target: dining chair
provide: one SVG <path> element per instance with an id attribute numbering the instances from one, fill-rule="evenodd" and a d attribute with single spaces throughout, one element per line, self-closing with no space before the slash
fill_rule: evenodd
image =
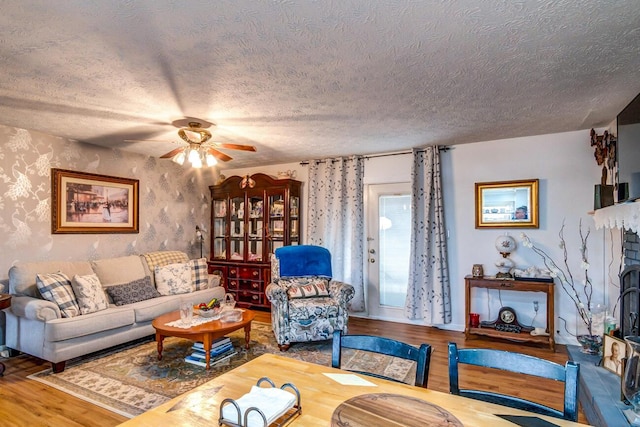
<path id="1" fill-rule="evenodd" d="M 365 335 L 343 335 L 341 331 L 337 330 L 333 332 L 332 357 L 332 367 L 337 368 L 341 368 L 341 357 L 343 348 L 367 351 L 408 360 L 416 362 L 415 386 L 427 388 L 430 361 L 431 351 L 431 346 L 427 344 L 421 344 L 419 348 L 413 346 L 403 342 L 384 337 Z M 349 371 L 361 374 L 394 381 L 401 382 L 400 380 L 371 372 L 353 370 Z"/>
<path id="2" fill-rule="evenodd" d="M 458 349 L 456 344 L 450 342 L 448 348 L 450 393 L 466 397 L 507 406 L 540 414 L 577 422 L 578 414 L 578 406 L 579 364 L 569 361 L 563 366 L 557 363 L 524 354 L 500 350 L 478 348 Z M 459 388 L 459 364 L 472 365 L 496 369 L 564 382 L 564 407 L 562 411 L 531 401 L 518 397 L 488 391 Z"/>

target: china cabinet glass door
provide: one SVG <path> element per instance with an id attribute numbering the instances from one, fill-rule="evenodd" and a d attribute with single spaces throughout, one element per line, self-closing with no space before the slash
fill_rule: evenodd
<path id="1" fill-rule="evenodd" d="M 285 226 L 285 203 L 284 196 L 281 192 L 277 194 L 270 194 L 268 197 L 269 210 L 268 217 L 269 245 L 270 243 L 269 252 L 274 253 L 277 248 L 284 246 Z"/>
<path id="2" fill-rule="evenodd" d="M 244 197 L 233 197 L 231 201 L 230 230 L 230 253 L 229 260 L 244 260 L 244 253 L 245 213 L 245 201 Z"/>
<path id="3" fill-rule="evenodd" d="M 291 196 L 289 206 L 289 227 L 290 245 L 298 245 L 300 240 L 299 219 L 299 197 L 295 196 Z"/>
<path id="4" fill-rule="evenodd" d="M 216 199 L 213 203 L 213 211 L 214 215 L 213 224 L 213 259 L 220 259 L 224 260 L 226 258 L 227 216 L 227 199 Z"/>
<path id="5" fill-rule="evenodd" d="M 247 230 L 248 232 L 248 248 L 247 261 L 261 262 L 263 258 L 264 222 L 263 224 L 264 216 L 263 212 L 264 208 L 263 192 L 257 194 L 248 196 Z"/>

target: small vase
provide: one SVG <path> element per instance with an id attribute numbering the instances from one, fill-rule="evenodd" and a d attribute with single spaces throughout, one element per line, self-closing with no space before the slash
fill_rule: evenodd
<path id="1" fill-rule="evenodd" d="M 598 335 L 578 335 L 577 338 L 578 342 L 580 343 L 582 347 L 581 352 L 588 354 L 597 355 L 601 353 L 602 345 L 602 336 Z"/>

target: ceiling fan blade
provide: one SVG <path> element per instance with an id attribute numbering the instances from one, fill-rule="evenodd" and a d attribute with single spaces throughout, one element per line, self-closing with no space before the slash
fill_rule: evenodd
<path id="1" fill-rule="evenodd" d="M 179 153 L 185 150 L 186 147 L 179 147 L 159 157 L 163 159 L 165 158 L 169 158 L 173 157 Z"/>
<path id="2" fill-rule="evenodd" d="M 212 155 L 218 159 L 223 161 L 226 162 L 232 160 L 232 157 L 229 156 L 213 148 L 208 148 L 208 153 Z"/>
<path id="3" fill-rule="evenodd" d="M 214 143 L 216 147 L 230 149 L 246 151 L 256 152 L 256 148 L 253 146 L 236 144 L 228 143 Z"/>

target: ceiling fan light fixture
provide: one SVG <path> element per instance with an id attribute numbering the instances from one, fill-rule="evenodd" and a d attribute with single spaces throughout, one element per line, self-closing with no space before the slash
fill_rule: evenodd
<path id="1" fill-rule="evenodd" d="M 190 159 L 191 165 L 194 168 L 201 168 L 202 166 L 202 161 L 200 157 L 196 155 L 197 156 L 192 159 Z"/>
<path id="2" fill-rule="evenodd" d="M 181 165 L 183 165 L 186 158 L 186 156 L 184 150 L 173 157 L 172 160 L 173 161 L 178 164 Z"/>
<path id="3" fill-rule="evenodd" d="M 217 159 L 212 155 L 208 153 L 207 153 L 205 157 L 206 159 L 206 163 L 208 167 L 212 167 L 216 165 L 217 163 Z"/>
<path id="4" fill-rule="evenodd" d="M 200 157 L 198 148 L 196 148 L 192 147 L 187 150 L 189 151 L 188 158 L 189 162 L 193 165 L 196 161 L 200 163 L 201 164 L 202 163 Z"/>

